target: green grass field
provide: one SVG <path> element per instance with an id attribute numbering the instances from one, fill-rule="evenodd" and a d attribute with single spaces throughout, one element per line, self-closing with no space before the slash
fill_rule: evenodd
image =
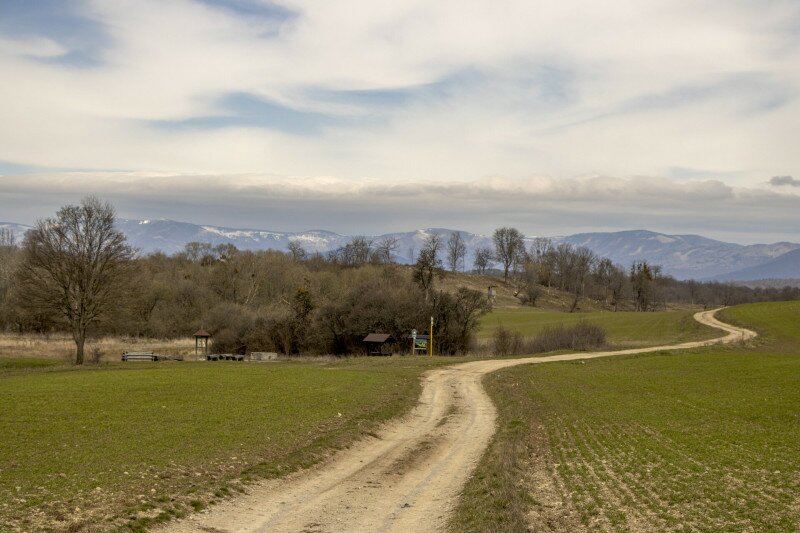
<path id="1" fill-rule="evenodd" d="M 510 368 L 489 376 L 486 384 L 499 409 L 499 431 L 466 489 L 451 528 L 458 531 L 516 531 L 529 529 L 599 530 L 798 531 L 800 523 L 800 302 L 746 305 L 725 310 L 723 318 L 753 327 L 765 336 L 752 346 L 714 347 L 691 351 Z"/>
<path id="2" fill-rule="evenodd" d="M 116 363 L 77 368 L 57 359 L 0 358 L 0 530 L 53 530 L 88 525 L 94 529 L 136 529 L 199 509 L 240 489 L 251 479 L 278 476 L 315 462 L 333 451 L 374 430 L 382 421 L 400 414 L 416 403 L 420 373 L 433 366 L 456 363 L 456 358 L 395 357 L 263 364 L 227 363 Z M 624 375 L 648 376 L 655 369 L 616 367 L 617 360 L 557 366 L 569 370 L 548 377 L 551 387 L 529 388 L 530 380 L 546 374 L 516 376 L 508 371 L 490 378 L 493 395 L 500 401 L 501 435 L 519 435 L 514 444 L 545 458 L 548 447 L 530 436 L 551 433 L 530 431 L 536 423 L 527 410 L 541 407 L 545 393 L 563 398 L 563 406 L 553 399 L 552 410 L 580 430 L 585 409 L 587 424 L 605 425 L 602 406 L 612 407 L 621 418 L 639 395 L 668 394 L 657 407 L 674 411 L 674 400 L 689 384 L 702 385 L 709 373 L 716 375 L 717 386 L 735 389 L 730 382 L 746 368 L 717 373 L 713 365 L 696 367 L 696 376 L 688 368 L 674 375 L 662 369 L 662 389 L 647 389 L 648 379 L 632 390 Z M 650 343 L 713 336 L 715 332 L 694 328 L 690 313 L 588 313 L 576 315 L 533 311 L 539 321 L 530 326 L 531 309 L 519 313 L 520 324 L 532 331 L 547 323 L 543 318 L 567 323 L 584 317 L 607 326 L 612 343 Z M 742 316 L 739 308 L 725 311 L 731 320 L 760 320 L 769 325 L 774 319 L 768 307 Z M 493 499 L 484 495 L 474 511 L 488 518 L 499 516 L 491 507 Z M 540 396 L 505 394 L 506 383 L 522 384 Z M 516 456 L 497 443 L 489 453 L 501 453 L 505 462 Z M 570 503 L 579 526 L 586 510 L 580 503 Z M 520 491 L 503 492 L 501 482 L 491 494 L 506 494 L 512 504 Z M 764 350 L 788 336 L 777 332 L 759 350 Z M 503 506 L 530 509 L 532 504 L 523 493 L 517 504 Z M 505 477 L 524 471 L 512 461 L 505 469 Z M 706 350 L 694 355 L 703 358 L 722 353 Z M 771 409 L 773 394 L 757 405 Z M 635 442 L 630 434 L 622 432 L 621 443 Z M 754 403 L 762 392 L 757 388 L 748 398 Z M 473 483 L 466 496 L 481 494 Z M 542 421 L 559 419 L 537 411 Z M 784 478 L 777 474 L 769 474 L 769 482 Z M 796 371 L 795 367 L 778 367 L 776 371 Z M 630 358 L 628 365 L 651 358 Z M 702 435 L 702 426 L 687 428 Z M 556 365 L 544 365 L 529 371 L 548 369 Z M 614 421 L 625 429 L 624 417 Z M 776 457 L 785 455 L 780 443 Z M 738 350 L 727 350 L 735 356 L 744 355 Z"/>
<path id="3" fill-rule="evenodd" d="M 13 371 L 27 371 L 31 369 L 46 368 L 52 368 L 61 366 L 65 366 L 65 362 L 57 359 L 30 358 L 0 357 L 0 372 L 6 375 Z"/>
<path id="4" fill-rule="evenodd" d="M 419 374 L 428 367 L 455 362 L 452 358 L 404 358 L 354 359 L 330 363 L 119 363 L 98 368 L 52 367 L 49 362 L 33 359 L 0 361 L 0 529 L 47 530 L 88 523 L 104 529 L 137 528 L 197 509 L 241 487 L 241 479 L 276 476 L 308 465 L 375 428 L 382 421 L 398 415 L 415 403 L 419 388 Z"/>
<path id="5" fill-rule="evenodd" d="M 597 312 L 568 313 L 542 310 L 535 308 L 498 308 L 482 318 L 478 334 L 478 338 L 489 338 L 499 325 L 521 333 L 525 336 L 534 336 L 546 327 L 550 327 L 562 324 L 569 326 L 583 320 L 602 326 L 606 329 L 608 341 L 616 347 L 634 347 L 664 343 L 685 342 L 710 338 L 720 335 L 719 331 L 700 324 L 693 319 L 694 312 L 685 310 L 648 313 L 603 311 Z"/>
<path id="6" fill-rule="evenodd" d="M 719 316 L 724 320 L 731 323 L 744 326 L 757 331 L 760 335 L 759 344 L 768 343 L 780 345 L 785 345 L 791 351 L 794 346 L 800 342 L 800 302 L 766 303 L 753 304 L 728 308 L 721 311 Z"/>

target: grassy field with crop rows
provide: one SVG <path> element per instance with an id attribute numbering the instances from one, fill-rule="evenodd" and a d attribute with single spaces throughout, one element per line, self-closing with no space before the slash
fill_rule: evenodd
<path id="1" fill-rule="evenodd" d="M 499 431 L 468 486 L 453 523 L 453 530 L 509 530 L 562 528 L 566 530 L 620 530 L 797 531 L 800 525 L 800 332 L 797 328 L 800 304 L 791 302 L 748 305 L 725 310 L 724 318 L 756 328 L 765 335 L 750 346 L 713 347 L 688 351 L 509 368 L 488 377 L 487 386 L 499 409 Z"/>

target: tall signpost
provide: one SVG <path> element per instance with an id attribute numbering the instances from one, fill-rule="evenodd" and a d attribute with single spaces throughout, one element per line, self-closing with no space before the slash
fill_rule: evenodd
<path id="1" fill-rule="evenodd" d="M 434 320 L 432 316 L 431 315 L 430 324 L 430 328 L 428 344 L 429 344 L 429 356 L 433 357 L 433 351 L 434 329 Z"/>

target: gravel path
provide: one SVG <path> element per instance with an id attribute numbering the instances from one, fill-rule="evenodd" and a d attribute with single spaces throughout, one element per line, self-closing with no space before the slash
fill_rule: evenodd
<path id="1" fill-rule="evenodd" d="M 481 385 L 482 378 L 488 373 L 514 365 L 543 363 L 692 348 L 713 344 L 734 342 L 755 337 L 756 333 L 720 322 L 714 316 L 715 310 L 697 313 L 694 318 L 702 323 L 725 331 L 727 335 L 711 340 L 630 350 L 565 354 L 550 357 L 475 361 L 428 372 L 424 377 L 423 388 L 419 403 L 408 416 L 387 425 L 376 438 L 367 438 L 340 452 L 321 465 L 277 480 L 264 481 L 250 487 L 248 492 L 181 521 L 169 524 L 162 530 L 173 532 L 339 532 L 382 531 L 413 532 L 440 531 L 445 527 L 449 511 L 486 448 L 495 430 L 496 413 L 493 404 Z"/>

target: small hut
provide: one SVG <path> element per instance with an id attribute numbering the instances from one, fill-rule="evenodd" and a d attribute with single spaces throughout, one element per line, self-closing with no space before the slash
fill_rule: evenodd
<path id="1" fill-rule="evenodd" d="M 367 355 L 374 356 L 388 356 L 392 355 L 391 347 L 396 341 L 390 334 L 376 333 L 371 333 L 363 339 Z"/>
<path id="2" fill-rule="evenodd" d="M 203 329 L 199 329 L 194 335 L 196 343 L 196 358 L 202 350 L 203 355 L 207 357 L 208 355 L 209 343 L 208 341 L 211 335 Z"/>

